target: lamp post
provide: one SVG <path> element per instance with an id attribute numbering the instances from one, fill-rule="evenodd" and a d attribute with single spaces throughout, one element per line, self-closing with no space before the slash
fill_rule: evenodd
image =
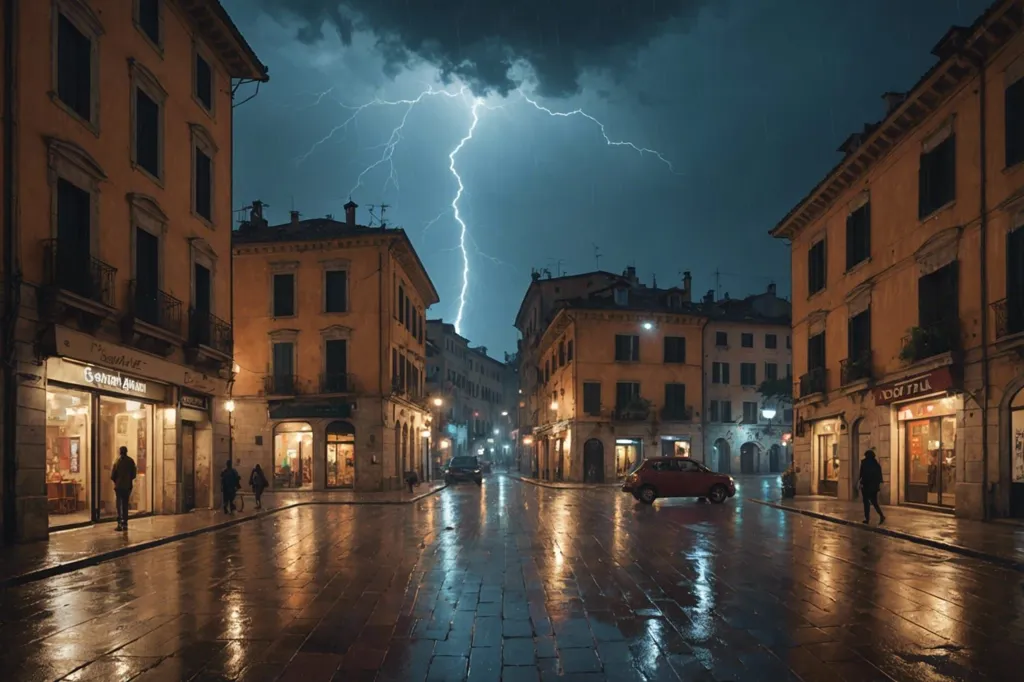
<path id="1" fill-rule="evenodd" d="M 436 409 L 436 414 L 433 423 L 434 428 L 437 433 L 437 437 L 432 439 L 427 443 L 443 446 L 441 435 L 442 421 L 441 416 L 441 412 L 444 405 L 443 397 L 437 396 L 432 399 L 431 403 Z M 438 457 L 428 445 L 429 458 L 428 462 L 429 466 L 429 471 L 425 474 L 429 480 L 433 480 L 434 459 Z"/>
<path id="2" fill-rule="evenodd" d="M 236 407 L 234 399 L 230 399 L 225 402 L 225 408 L 228 413 L 229 430 L 228 459 L 234 466 L 233 453 L 233 413 Z"/>

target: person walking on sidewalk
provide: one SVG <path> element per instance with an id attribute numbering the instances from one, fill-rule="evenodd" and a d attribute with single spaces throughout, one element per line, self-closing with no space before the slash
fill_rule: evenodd
<path id="1" fill-rule="evenodd" d="M 120 446 L 119 451 L 119 457 L 112 467 L 111 477 L 114 487 L 116 501 L 117 531 L 127 531 L 128 525 L 129 500 L 137 473 L 137 468 L 135 462 L 128 454 L 127 446 Z"/>
<path id="2" fill-rule="evenodd" d="M 233 513 L 235 509 L 234 504 L 234 500 L 236 493 L 241 487 L 240 477 L 237 471 L 233 468 L 231 460 L 228 460 L 225 468 L 221 474 L 221 484 L 224 509 L 224 513 Z"/>
<path id="3" fill-rule="evenodd" d="M 861 490 L 864 508 L 864 524 L 870 523 L 870 512 L 872 505 L 878 514 L 880 526 L 886 520 L 878 502 L 878 494 L 883 481 L 882 469 L 876 458 L 875 452 L 870 449 L 864 453 L 864 457 L 860 464 L 860 473 L 859 482 Z"/>
<path id="4" fill-rule="evenodd" d="M 249 483 L 252 489 L 254 496 L 256 509 L 261 509 L 261 497 L 265 488 L 267 487 L 268 482 L 260 465 L 256 464 L 251 473 Z"/>

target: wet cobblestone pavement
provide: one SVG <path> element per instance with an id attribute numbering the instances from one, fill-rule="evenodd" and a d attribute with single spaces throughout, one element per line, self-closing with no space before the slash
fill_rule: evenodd
<path id="1" fill-rule="evenodd" d="M 493 681 L 836 680 L 1018 680 L 1024 636 L 1022 574 L 987 563 L 736 499 L 718 507 L 681 499 L 643 508 L 616 490 L 553 490 L 494 475 L 481 487 L 459 485 L 406 507 L 304 506 L 0 593 L 0 666 L 4 680 L 198 680 Z"/>

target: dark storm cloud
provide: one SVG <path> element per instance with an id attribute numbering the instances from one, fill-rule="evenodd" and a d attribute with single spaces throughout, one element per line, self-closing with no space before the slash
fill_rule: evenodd
<path id="1" fill-rule="evenodd" d="M 616 69 L 626 65 L 636 50 L 665 32 L 686 30 L 693 24 L 700 11 L 714 0 L 453 0 L 260 0 L 264 7 L 277 16 L 293 15 L 303 21 L 298 38 L 309 43 L 323 38 L 325 28 L 334 28 L 345 44 L 350 44 L 355 31 L 369 31 L 378 37 L 378 46 L 392 72 L 418 58 L 438 66 L 446 80 L 456 76 L 480 94 L 493 90 L 505 94 L 518 85 L 509 79 L 508 68 L 519 59 L 530 64 L 538 81 L 538 93 L 549 97 L 576 93 L 581 72 L 591 69 Z"/>

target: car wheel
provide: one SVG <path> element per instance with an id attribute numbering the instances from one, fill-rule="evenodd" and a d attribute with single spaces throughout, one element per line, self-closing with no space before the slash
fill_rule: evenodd
<path id="1" fill-rule="evenodd" d="M 648 505 L 653 503 L 657 497 L 655 489 L 650 486 L 643 486 L 638 493 L 638 500 L 643 503 Z"/>
<path id="2" fill-rule="evenodd" d="M 709 492 L 708 499 L 715 504 L 720 504 L 724 502 L 728 495 L 726 488 L 722 485 L 715 485 Z"/>

